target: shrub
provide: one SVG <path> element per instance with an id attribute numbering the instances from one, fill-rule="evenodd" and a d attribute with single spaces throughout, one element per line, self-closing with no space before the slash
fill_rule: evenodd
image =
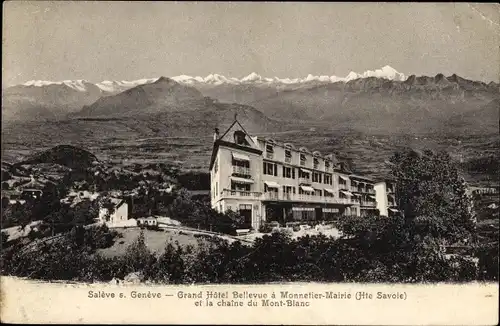
<path id="1" fill-rule="evenodd" d="M 145 276 L 149 279 L 156 282 L 167 283 L 182 283 L 184 279 L 185 275 L 184 250 L 177 244 L 176 248 L 172 244 L 168 243 L 165 248 L 163 254 L 159 256 L 157 260 L 154 264 L 151 270 L 151 273 Z"/>

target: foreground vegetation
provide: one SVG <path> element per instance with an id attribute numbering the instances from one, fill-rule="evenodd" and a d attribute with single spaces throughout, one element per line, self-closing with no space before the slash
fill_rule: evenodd
<path id="1" fill-rule="evenodd" d="M 348 235 L 338 240 L 323 236 L 307 236 L 293 240 L 287 233 L 275 232 L 256 240 L 252 246 L 246 246 L 237 241 L 231 244 L 221 240 L 206 241 L 196 249 L 191 246 L 183 247 L 177 244 L 167 243 L 163 254 L 154 254 L 148 249 L 142 233 L 135 242 L 127 248 L 125 255 L 108 258 L 95 253 L 97 249 L 110 246 L 117 235 L 103 226 L 87 230 L 76 228 L 58 241 L 40 243 L 36 250 L 23 249 L 24 245 L 19 242 L 8 247 L 2 253 L 2 274 L 49 280 L 73 280 L 89 282 L 127 279 L 133 273 L 141 281 L 166 283 L 253 283 L 283 281 L 374 282 L 427 282 L 446 281 L 461 282 L 479 279 L 495 279 L 495 275 L 487 261 L 480 261 L 479 274 L 474 262 L 462 257 L 447 258 L 439 244 L 431 239 L 416 241 L 409 236 L 409 227 L 401 217 L 388 222 L 380 218 L 372 218 L 367 221 L 371 226 L 358 224 L 359 220 L 348 220 L 340 227 Z"/>

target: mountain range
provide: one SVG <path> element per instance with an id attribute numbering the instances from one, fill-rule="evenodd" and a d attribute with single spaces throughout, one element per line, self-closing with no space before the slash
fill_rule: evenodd
<path id="1" fill-rule="evenodd" d="M 32 81 L 4 89 L 2 95 L 2 124 L 26 125 L 33 121 L 45 121 L 47 130 L 56 130 L 58 122 L 64 121 L 65 126 L 79 134 L 99 121 L 101 128 L 103 123 L 133 125 L 149 136 L 162 131 L 171 135 L 185 132 L 185 127 L 194 128 L 190 132 L 207 132 L 201 129 L 230 123 L 236 112 L 242 122 L 248 125 L 250 130 L 262 132 L 286 129 L 287 124 L 304 124 L 319 125 L 329 128 L 347 128 L 386 133 L 402 132 L 419 133 L 442 131 L 448 132 L 489 133 L 498 131 L 498 102 L 500 97 L 499 84 L 473 81 L 455 75 L 418 76 L 412 75 L 407 77 L 388 66 L 359 74 L 352 73 L 342 78 L 331 76 L 308 76 L 304 78 L 266 78 L 254 73 L 240 79 L 213 74 L 204 78 L 185 76 L 152 78 L 133 81 L 106 81 L 95 84 L 82 80 L 69 80 L 58 82 Z"/>
<path id="2" fill-rule="evenodd" d="M 254 72 L 242 78 L 228 77 L 218 74 L 210 74 L 206 77 L 182 75 L 171 77 L 174 81 L 185 84 L 210 84 L 214 85 L 229 84 L 235 85 L 246 84 L 288 85 L 301 84 L 315 82 L 328 83 L 342 81 L 347 81 L 360 78 L 375 77 L 383 78 L 393 80 L 406 80 L 405 74 L 400 73 L 390 66 L 385 66 L 379 69 L 366 71 L 360 74 L 352 71 L 345 77 L 330 76 L 324 75 L 319 76 L 310 74 L 304 78 L 283 78 L 275 77 L 271 78 L 262 76 Z M 159 77 L 155 78 L 147 78 L 130 81 L 111 81 L 107 80 L 93 84 L 104 92 L 111 93 L 117 93 L 136 86 L 157 81 Z M 42 87 L 52 85 L 63 85 L 74 89 L 78 91 L 85 92 L 90 82 L 85 80 L 71 80 L 57 81 L 31 80 L 19 86 L 27 86 Z"/>

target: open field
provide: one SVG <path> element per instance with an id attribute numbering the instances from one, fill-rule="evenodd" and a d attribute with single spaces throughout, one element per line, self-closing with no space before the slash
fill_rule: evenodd
<path id="1" fill-rule="evenodd" d="M 175 246 L 177 242 L 180 246 L 185 247 L 191 245 L 197 247 L 202 239 L 198 240 L 193 234 L 189 234 L 182 232 L 170 230 L 162 230 L 156 231 L 144 229 L 143 232 L 144 232 L 145 242 L 148 248 L 153 252 L 159 254 L 163 253 L 164 249 L 169 242 Z M 137 226 L 133 228 L 119 228 L 115 229 L 122 237 L 116 239 L 114 244 L 110 248 L 100 249 L 97 251 L 104 256 L 109 257 L 124 255 L 128 246 L 134 242 L 138 237 L 141 231 Z"/>

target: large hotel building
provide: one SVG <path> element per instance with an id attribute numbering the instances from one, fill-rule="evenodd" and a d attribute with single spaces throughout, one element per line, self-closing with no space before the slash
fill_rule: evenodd
<path id="1" fill-rule="evenodd" d="M 375 183 L 372 179 L 350 173 L 336 159 L 333 155 L 323 155 L 319 151 L 312 152 L 304 147 L 297 147 L 289 143 L 279 143 L 269 138 L 251 137 L 236 119 L 224 134 L 220 135 L 216 129 L 210 165 L 211 185 L 211 206 L 219 212 L 236 211 L 245 218 L 245 224 L 257 230 L 263 222 L 276 221 L 282 224 L 295 221 L 320 220 L 330 219 L 340 215 L 352 215 L 361 216 L 377 214 L 381 211 L 388 215 L 388 202 L 377 202 L 377 197 L 388 196 L 379 192 L 387 189 L 378 184 L 379 194 L 375 190 Z"/>

